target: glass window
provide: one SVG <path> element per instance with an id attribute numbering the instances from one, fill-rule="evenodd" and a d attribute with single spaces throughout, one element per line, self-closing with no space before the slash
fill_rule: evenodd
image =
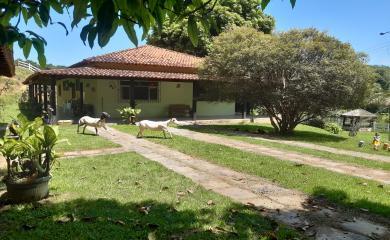
<path id="1" fill-rule="evenodd" d="M 121 98 L 124 100 L 129 100 L 130 98 L 130 87 L 128 86 L 121 86 Z"/>
<path id="2" fill-rule="evenodd" d="M 154 100 L 154 101 L 158 100 L 158 88 L 156 87 L 152 87 L 154 88 L 149 88 L 150 100 Z"/>
<path id="3" fill-rule="evenodd" d="M 146 82 L 136 81 L 133 83 L 134 89 L 134 100 L 151 101 L 157 101 L 159 96 L 159 83 L 157 82 Z M 120 83 L 121 99 L 124 100 L 130 100 L 131 92 L 131 81 L 121 81 Z"/>
<path id="4" fill-rule="evenodd" d="M 144 87 L 136 86 L 134 88 L 134 92 L 135 100 L 149 100 L 149 91 L 148 87 Z"/>

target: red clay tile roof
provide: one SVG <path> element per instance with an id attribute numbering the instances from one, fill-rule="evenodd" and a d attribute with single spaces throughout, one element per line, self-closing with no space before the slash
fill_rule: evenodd
<path id="1" fill-rule="evenodd" d="M 15 75 L 15 68 L 13 54 L 12 50 L 8 47 L 4 46 L 0 46 L 0 76 L 2 75 L 4 76 L 11 77 Z"/>
<path id="2" fill-rule="evenodd" d="M 27 78 L 23 83 L 28 84 L 50 80 L 69 78 L 121 79 L 144 79 L 164 81 L 191 81 L 198 80 L 197 69 L 203 59 L 198 57 L 153 46 L 146 45 L 139 47 L 111 53 L 86 59 L 67 68 L 63 69 L 44 70 L 36 73 Z"/>
<path id="3" fill-rule="evenodd" d="M 113 63 L 135 65 L 147 65 L 168 67 L 185 68 L 192 68 L 196 69 L 201 62 L 202 58 L 183 53 L 178 52 L 150 45 L 146 45 L 134 48 L 133 48 L 98 56 L 94 57 L 88 58 L 80 62 L 75 64 L 70 67 L 88 66 L 92 66 L 89 64 L 98 63 Z"/>
<path id="4" fill-rule="evenodd" d="M 35 73 L 29 76 L 23 83 L 28 84 L 41 82 L 59 79 L 70 78 L 77 78 L 104 79 L 138 79 L 147 80 L 170 81 L 191 81 L 198 80 L 198 75 L 196 74 L 179 73 L 161 72 L 141 71 L 125 70 L 111 69 L 107 69 L 88 67 L 79 67 L 77 68 L 54 69 L 48 70 L 43 70 Z"/>

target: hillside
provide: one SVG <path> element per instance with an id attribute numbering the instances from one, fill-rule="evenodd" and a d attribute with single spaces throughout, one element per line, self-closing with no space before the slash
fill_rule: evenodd
<path id="1" fill-rule="evenodd" d="M 19 109 L 18 102 L 22 94 L 26 90 L 26 86 L 21 83 L 33 72 L 23 68 L 16 67 L 16 74 L 13 78 L 1 77 L 0 78 L 0 122 L 5 123 L 9 122 L 13 118 L 19 113 Z M 5 91 L 1 91 L 7 84 L 9 88 Z"/>

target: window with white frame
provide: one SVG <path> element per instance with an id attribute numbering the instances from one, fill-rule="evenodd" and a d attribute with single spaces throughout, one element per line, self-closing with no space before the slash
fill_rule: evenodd
<path id="1" fill-rule="evenodd" d="M 158 101 L 159 97 L 159 82 L 141 81 L 136 81 L 133 83 L 134 89 L 134 98 L 135 100 L 148 101 Z M 121 100 L 125 100 L 127 101 L 131 99 L 131 81 L 120 81 L 120 94 Z"/>

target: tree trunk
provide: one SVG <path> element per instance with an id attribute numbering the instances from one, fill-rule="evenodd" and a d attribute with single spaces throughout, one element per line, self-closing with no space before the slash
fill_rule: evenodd
<path id="1" fill-rule="evenodd" d="M 276 133 L 277 132 L 278 133 L 280 129 L 279 128 L 278 124 L 275 122 L 274 117 L 270 115 L 269 117 L 270 119 L 271 124 L 273 127 Z"/>

